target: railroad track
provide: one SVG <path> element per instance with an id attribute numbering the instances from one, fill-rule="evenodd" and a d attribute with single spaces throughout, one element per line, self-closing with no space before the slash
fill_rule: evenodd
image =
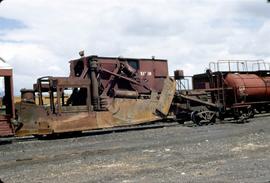
<path id="1" fill-rule="evenodd" d="M 151 124 L 138 125 L 134 126 L 120 127 L 104 129 L 100 129 L 88 131 L 85 131 L 81 133 L 70 133 L 58 134 L 58 135 L 41 138 L 40 139 L 45 140 L 49 140 L 65 138 L 81 137 L 86 136 L 99 135 L 117 132 L 122 132 L 131 131 L 142 130 L 159 128 L 176 126 L 180 124 L 176 122 L 158 122 Z M 0 138 L 0 145 L 9 144 L 9 143 L 18 142 L 31 141 L 39 139 L 37 138 L 33 136 L 28 136 L 26 137 L 10 137 Z"/>
<path id="2" fill-rule="evenodd" d="M 99 135 L 111 133 L 115 133 L 131 131 L 143 130 L 168 127 L 178 126 L 180 125 L 186 127 L 195 127 L 199 126 L 190 121 L 183 124 L 179 124 L 178 122 L 174 122 L 160 121 L 158 122 L 152 123 L 139 125 L 131 126 L 119 127 L 104 129 L 99 129 L 87 131 L 85 131 L 81 133 L 70 133 L 60 134 L 48 137 L 41 138 L 41 140 L 52 140 L 57 139 L 70 138 L 88 136 Z M 8 137 L 0 138 L 0 145 L 8 144 L 16 142 L 18 142 L 33 141 L 39 139 L 33 136 L 28 136 L 26 137 Z M 207 123 L 203 123 L 202 127 L 203 126 L 212 125 L 217 125 L 229 123 L 235 123 L 237 122 L 233 119 L 228 119 L 224 121 L 217 121 L 217 122 L 213 124 Z M 258 114 L 253 118 L 262 118 L 266 117 L 270 115 L 269 113 L 265 114 Z M 253 119 L 249 119 L 248 122 L 252 120 Z"/>

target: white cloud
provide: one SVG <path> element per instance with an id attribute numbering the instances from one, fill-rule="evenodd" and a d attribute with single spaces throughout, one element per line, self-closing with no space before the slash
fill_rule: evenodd
<path id="1" fill-rule="evenodd" d="M 135 1 L 127 0 L 64 0 L 52 1 L 38 0 L 34 1 L 24 0 L 10 0 L 1 2 L 0 9 L 0 16 L 21 21 L 26 27 L 9 30 L 0 30 L 0 56 L 5 58 L 15 68 L 15 81 L 16 89 L 23 87 L 30 87 L 37 77 L 44 75 L 67 75 L 69 67 L 67 61 L 78 56 L 78 51 L 84 49 L 87 54 L 94 54 L 104 56 L 149 57 L 154 55 L 158 58 L 165 58 L 169 60 L 170 71 L 183 68 L 188 75 L 201 72 L 207 67 L 209 61 L 232 58 L 237 59 L 270 58 L 269 50 L 270 10 L 270 5 L 263 0 L 229 0 L 225 1 L 207 0 L 139 0 Z"/>

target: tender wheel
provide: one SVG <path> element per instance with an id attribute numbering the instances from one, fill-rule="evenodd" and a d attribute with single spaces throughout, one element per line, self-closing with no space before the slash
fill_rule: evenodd
<path id="1" fill-rule="evenodd" d="M 256 111 L 252 108 L 249 108 L 248 111 L 248 117 L 250 118 L 254 118 L 255 112 Z"/>
<path id="2" fill-rule="evenodd" d="M 237 123 L 243 123 L 247 122 L 247 121 L 251 116 L 254 111 L 253 109 L 251 113 L 250 110 L 252 108 L 243 108 L 245 109 L 241 109 L 239 110 L 234 112 L 234 119 L 235 119 Z"/>

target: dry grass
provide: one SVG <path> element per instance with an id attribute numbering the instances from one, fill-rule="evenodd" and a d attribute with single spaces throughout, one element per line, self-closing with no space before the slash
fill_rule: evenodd
<path id="1" fill-rule="evenodd" d="M 50 102 L 50 98 L 46 96 L 43 96 L 43 100 L 44 104 L 49 104 Z M 19 96 L 14 96 L 14 103 L 20 102 L 21 101 L 21 97 Z M 70 96 L 65 96 L 65 102 L 69 97 Z M 36 104 L 38 104 L 38 99 L 36 96 Z M 56 103 L 56 99 L 55 97 L 55 101 Z"/>

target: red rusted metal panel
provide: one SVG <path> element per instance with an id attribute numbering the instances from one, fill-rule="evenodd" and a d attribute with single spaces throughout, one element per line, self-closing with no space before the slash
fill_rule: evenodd
<path id="1" fill-rule="evenodd" d="M 0 66 L 0 77 L 3 77 L 4 81 L 4 89 L 5 89 L 3 98 L 1 100 L 1 108 L 4 107 L 1 111 L 0 118 L 0 136 L 9 136 L 13 135 L 13 127 L 11 124 L 11 117 L 12 119 L 15 115 L 14 99 L 13 94 L 13 81 L 12 68 L 9 66 L 4 62 L 3 61 L 4 65 L 2 66 Z"/>
<path id="2" fill-rule="evenodd" d="M 264 78 L 264 79 L 255 74 L 240 74 L 228 73 L 225 79 L 226 83 L 229 87 L 235 88 L 234 89 L 237 93 L 238 98 L 239 97 L 243 97 L 244 96 L 249 98 L 250 100 L 253 99 L 268 100 L 270 100 L 266 98 L 269 97 L 270 92 L 270 87 L 267 83 L 270 81 L 269 78 Z"/>
<path id="3" fill-rule="evenodd" d="M 121 63 L 126 63 L 135 70 L 136 78 L 140 80 L 147 88 L 151 88 L 152 90 L 157 92 L 161 92 L 163 85 L 164 80 L 168 75 L 168 67 L 167 60 L 157 59 L 140 59 L 128 58 L 96 57 L 97 62 L 99 67 L 110 72 L 114 72 L 116 67 Z M 92 57 L 87 57 L 76 60 L 70 61 L 70 66 L 71 70 L 70 75 L 72 77 L 76 77 L 76 69 L 80 70 L 84 67 L 82 62 L 86 59 L 88 60 Z M 110 79 L 111 74 L 107 72 L 100 72 L 99 77 L 100 81 L 103 86 L 107 86 Z M 130 83 L 130 87 L 135 89 L 140 93 L 149 93 L 150 91 L 144 87 Z M 116 89 L 121 89 L 124 87 L 128 87 L 129 83 L 124 81 L 126 80 L 121 80 L 121 82 L 117 83 L 115 86 Z"/>
<path id="4" fill-rule="evenodd" d="M 0 115 L 0 137 L 3 136 L 1 137 L 6 136 L 10 136 L 14 135 L 13 130 L 13 129 L 10 123 L 11 117 L 7 115 Z"/>

